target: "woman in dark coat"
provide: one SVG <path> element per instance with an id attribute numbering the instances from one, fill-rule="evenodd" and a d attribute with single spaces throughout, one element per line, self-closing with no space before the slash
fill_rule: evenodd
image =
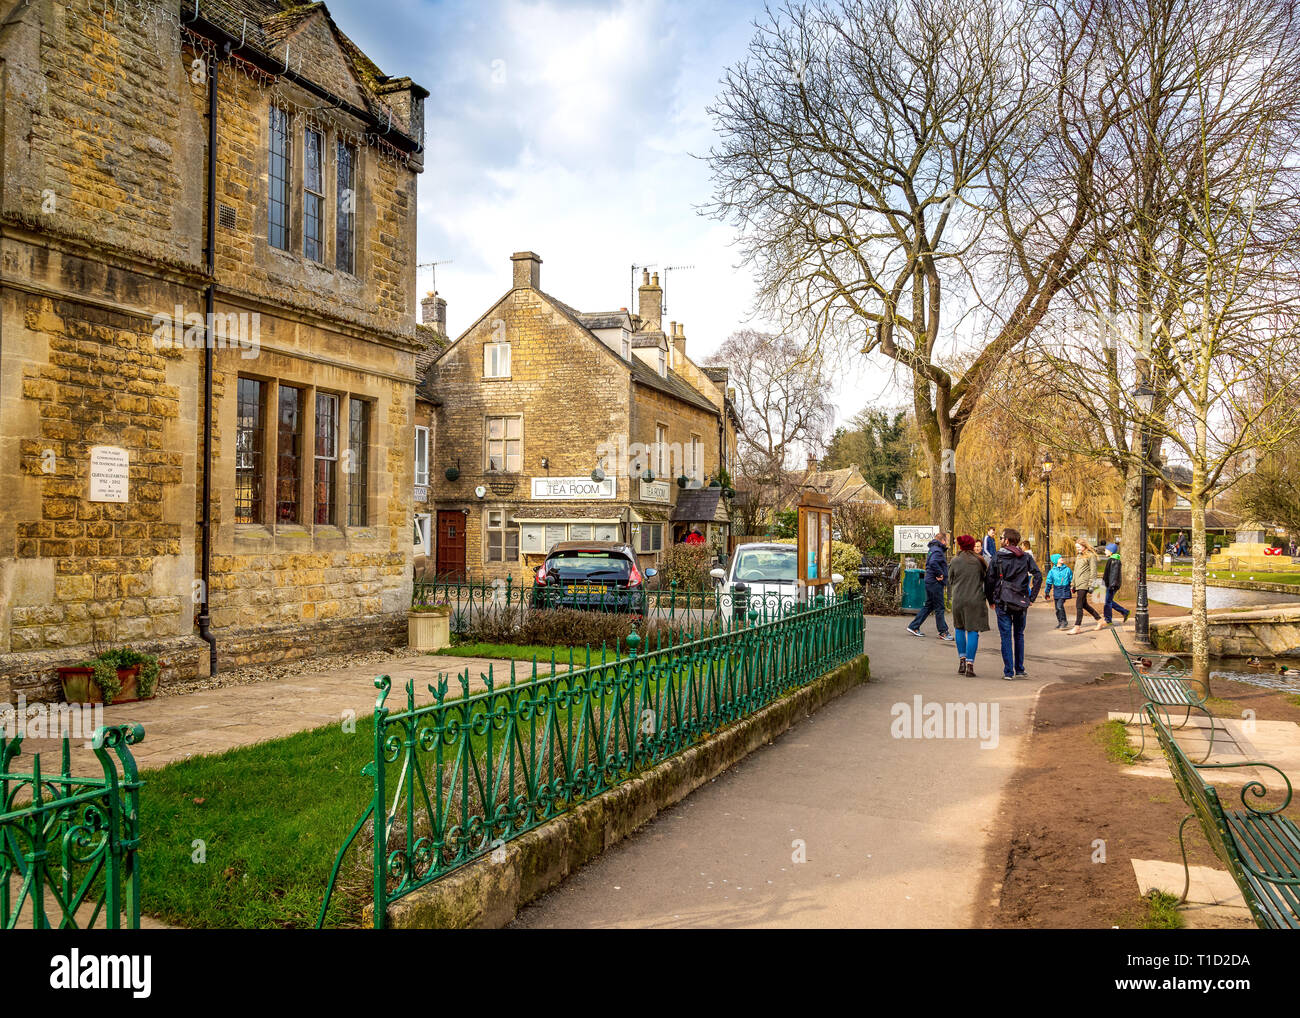
<path id="1" fill-rule="evenodd" d="M 989 630 L 988 607 L 985 591 L 985 561 L 975 552 L 976 542 L 971 535 L 961 535 L 956 539 L 960 550 L 948 567 L 957 650 L 959 654 L 959 674 L 975 677 L 974 664 L 979 642 L 979 634 Z"/>

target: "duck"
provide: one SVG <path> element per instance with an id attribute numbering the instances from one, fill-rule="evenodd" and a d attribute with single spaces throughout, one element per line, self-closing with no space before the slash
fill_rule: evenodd
<path id="1" fill-rule="evenodd" d="M 1275 667 L 1276 673 L 1282 675 L 1287 674 L 1295 670 L 1289 666 L 1284 664 L 1278 663 Z"/>
<path id="2" fill-rule="evenodd" d="M 1255 668 L 1262 668 L 1264 666 L 1259 657 L 1250 657 L 1245 662 L 1248 667 Z"/>
<path id="3" fill-rule="evenodd" d="M 1150 670 L 1152 666 L 1152 660 L 1147 657 L 1141 657 L 1138 662 L 1139 668 L 1141 671 L 1146 672 Z"/>

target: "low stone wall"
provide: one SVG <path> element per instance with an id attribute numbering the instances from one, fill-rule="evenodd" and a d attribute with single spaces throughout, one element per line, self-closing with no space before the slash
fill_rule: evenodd
<path id="1" fill-rule="evenodd" d="M 847 690 L 870 679 L 869 659 L 863 655 L 623 784 L 581 804 L 535 830 L 506 843 L 496 857 L 486 856 L 391 904 L 386 924 L 393 928 L 499 928 L 509 923 L 523 906 L 543 895 L 573 872 L 625 838 L 654 817 Z M 373 926 L 372 905 L 365 912 L 365 925 Z"/>
<path id="2" fill-rule="evenodd" d="M 1207 615 L 1210 652 L 1211 657 L 1300 657 L 1300 604 L 1224 612 L 1212 612 Z M 1181 616 L 1171 619 L 1151 620 L 1152 643 L 1160 650 L 1170 652 L 1189 652 L 1192 647 L 1191 618 Z"/>
<path id="3" fill-rule="evenodd" d="M 293 660 L 314 655 L 370 651 L 405 645 L 407 638 L 407 612 L 251 629 L 215 629 L 219 668 L 223 671 L 239 667 Z M 62 699 L 62 692 L 56 668 L 83 660 L 95 652 L 89 647 L 6 655 L 0 666 L 0 700 L 13 701 L 21 692 L 29 702 Z M 162 640 L 132 642 L 133 647 L 155 654 L 167 664 L 161 676 L 161 683 L 203 677 L 208 674 L 209 646 L 195 635 Z"/>
<path id="4" fill-rule="evenodd" d="M 1207 586 L 1242 590 L 1291 594 L 1300 599 L 1300 585 L 1253 580 L 1241 580 L 1216 578 L 1207 580 Z M 1168 576 L 1162 575 L 1149 577 L 1151 582 L 1168 582 L 1190 586 L 1193 582 L 1191 576 Z"/>

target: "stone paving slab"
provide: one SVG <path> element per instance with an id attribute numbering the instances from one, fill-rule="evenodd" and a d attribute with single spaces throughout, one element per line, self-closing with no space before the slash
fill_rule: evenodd
<path id="1" fill-rule="evenodd" d="M 1215 717 L 1213 752 L 1207 763 L 1235 763 L 1257 761 L 1268 763 L 1280 769 L 1294 780 L 1300 775 L 1300 725 L 1288 721 L 1246 720 Z M 1217 785 L 1242 785 L 1257 778 L 1270 787 L 1282 785 L 1277 773 L 1267 768 L 1242 767 L 1208 772 L 1210 782 Z M 1186 726 L 1173 732 L 1175 739 L 1193 761 L 1199 760 L 1207 748 L 1209 722 L 1203 717 L 1193 717 Z M 1145 755 L 1123 771 L 1133 776 L 1170 778 L 1168 767 L 1152 734 L 1147 732 Z M 1130 745 L 1136 750 L 1141 744 L 1141 736 L 1137 724 L 1127 724 L 1132 716 L 1127 712 L 1108 712 L 1107 719 L 1126 723 Z"/>
<path id="2" fill-rule="evenodd" d="M 1190 879 L 1187 901 L 1178 907 L 1189 929 L 1229 929 L 1254 928 L 1255 924 L 1230 872 L 1193 864 L 1189 869 Z M 1185 877 L 1182 862 L 1132 859 L 1132 863 L 1140 894 L 1144 896 L 1152 890 L 1159 890 L 1178 895 L 1181 891 Z"/>
<path id="3" fill-rule="evenodd" d="M 145 740 L 131 750 L 141 770 L 157 768 L 195 755 L 214 754 L 342 721 L 350 712 L 358 718 L 372 714 L 378 694 L 372 682 L 377 675 L 387 673 L 393 680 L 387 704 L 393 710 L 406 709 L 405 682 L 415 680 L 417 705 L 433 700 L 426 687 L 446 675 L 449 683 L 448 697 L 460 696 L 462 687 L 456 677 L 468 670 L 470 695 L 482 690 L 490 667 L 495 684 L 509 683 L 512 661 L 442 655 L 419 655 L 383 662 L 157 698 L 150 701 L 104 707 L 104 723 L 112 726 L 139 722 L 145 728 Z M 14 768 L 23 770 L 33 753 L 42 752 L 47 771 L 57 767 L 60 744 L 57 739 L 26 739 Z M 72 757 L 73 773 L 99 774 L 99 765 L 88 745 L 74 745 Z M 513 662 L 518 680 L 531 676 L 531 663 Z M 568 667 L 556 664 L 557 673 Z"/>

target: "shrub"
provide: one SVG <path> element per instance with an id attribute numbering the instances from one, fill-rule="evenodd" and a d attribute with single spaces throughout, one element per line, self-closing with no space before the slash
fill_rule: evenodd
<path id="1" fill-rule="evenodd" d="M 631 614 L 570 609 L 532 609 L 522 613 L 517 607 L 479 612 L 467 626 L 464 637 L 470 643 L 503 643 L 533 646 L 582 647 L 621 646 L 634 629 L 647 649 L 660 642 L 679 641 L 692 633 L 691 627 L 685 623 L 672 624 L 661 621 L 646 623 Z"/>
<path id="2" fill-rule="evenodd" d="M 840 573 L 844 578 L 843 582 L 837 586 L 837 592 L 843 595 L 855 592 L 861 587 L 856 573 L 863 557 L 855 546 L 841 541 L 832 541 L 831 554 L 831 573 Z M 793 545 L 797 543 L 795 538 L 779 538 L 774 543 Z"/>
<path id="3" fill-rule="evenodd" d="M 716 552 L 707 545 L 690 545 L 682 543 L 670 546 L 661 558 L 655 580 L 658 587 L 666 590 L 674 581 L 679 590 L 697 590 L 711 586 L 709 573 L 716 563 Z"/>

